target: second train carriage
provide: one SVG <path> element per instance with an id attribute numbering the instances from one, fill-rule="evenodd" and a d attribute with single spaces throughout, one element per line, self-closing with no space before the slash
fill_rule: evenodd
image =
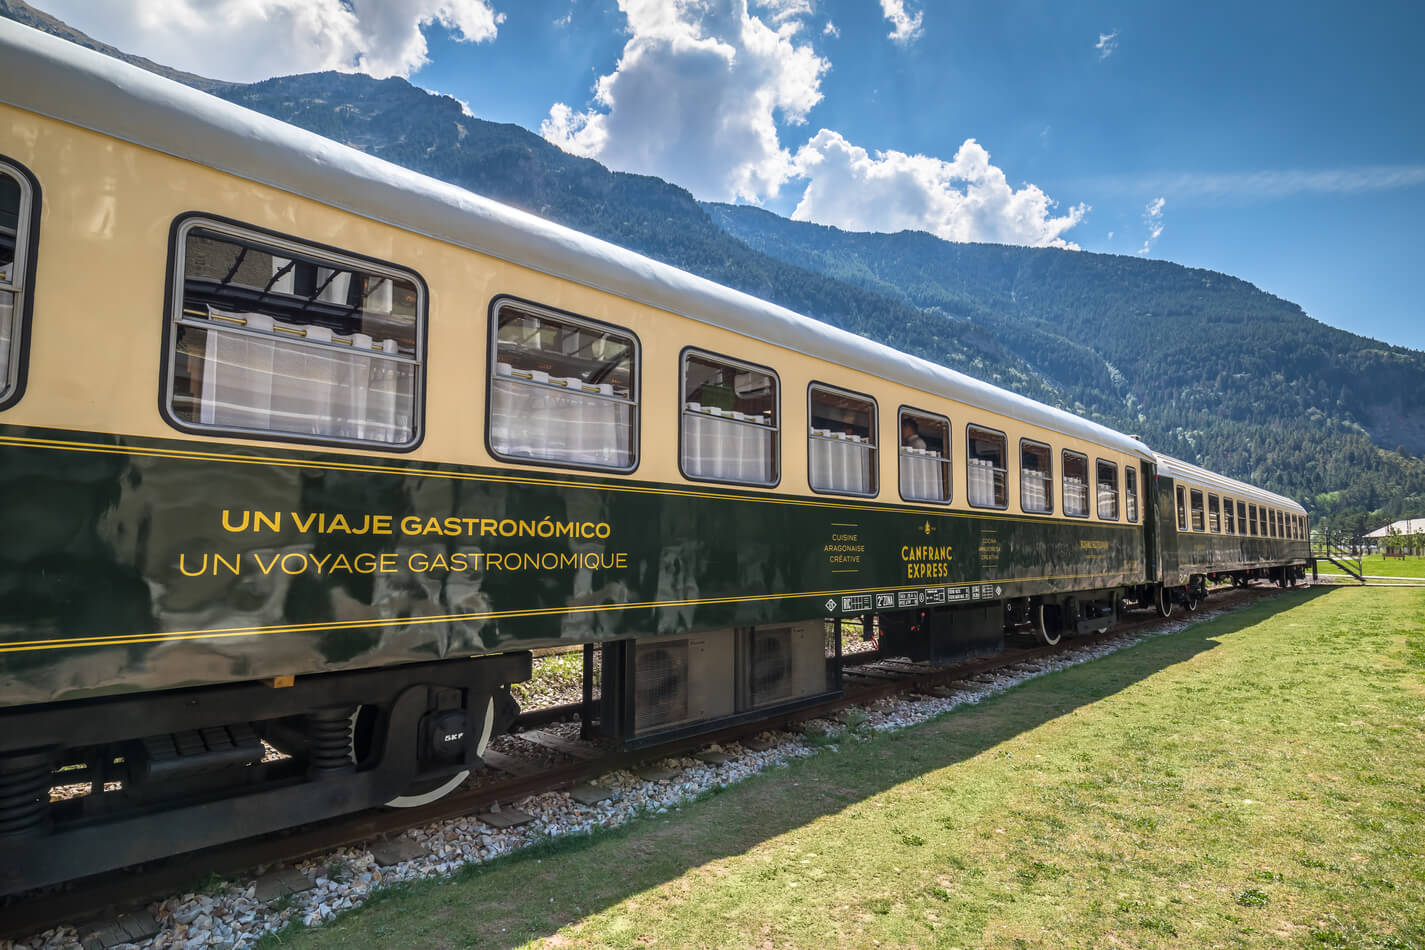
<path id="1" fill-rule="evenodd" d="M 1161 456 L 1124 435 L 391 165 L 7 21 L 0 25 L 0 211 L 8 236 L 0 276 L 0 803 L 0 893 L 374 804 L 424 802 L 456 785 L 515 714 L 507 686 L 528 675 L 531 647 L 603 643 L 603 729 L 626 742 L 761 713 L 834 690 L 823 619 L 878 619 L 885 649 L 943 660 L 995 648 L 1009 629 L 1033 630 L 1046 640 L 1109 625 L 1124 602 L 1193 604 L 1209 576 L 1290 570 L 1304 562 L 1305 513 L 1295 504 Z M 51 808 L 46 792 L 61 765 L 96 792 Z M 262 764 L 264 740 L 290 757 Z"/>

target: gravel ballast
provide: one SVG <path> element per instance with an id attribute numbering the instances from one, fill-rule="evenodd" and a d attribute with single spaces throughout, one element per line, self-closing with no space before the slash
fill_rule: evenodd
<path id="1" fill-rule="evenodd" d="M 541 840 L 615 827 L 641 816 L 669 814 L 704 793 L 799 758 L 834 750 L 838 741 L 859 741 L 859 735 L 903 729 L 967 704 L 975 704 L 1033 678 L 1096 659 L 1154 637 L 1175 633 L 1241 604 L 1233 605 L 1119 634 L 1109 633 L 1072 653 L 1025 661 L 955 682 L 939 696 L 912 695 L 889 697 L 861 707 L 852 731 L 839 722 L 817 719 L 802 724 L 800 731 L 763 733 L 753 744 L 767 748 L 759 751 L 736 743 L 704 748 L 698 755 L 664 759 L 656 764 L 672 777 L 648 780 L 628 771 L 612 771 L 593 782 L 610 793 L 602 802 L 582 804 L 563 791 L 522 798 L 510 806 L 533 816 L 526 824 L 502 830 L 470 815 L 406 831 L 403 836 L 425 850 L 423 854 L 382 868 L 370 848 L 343 848 L 297 864 L 297 868 L 314 886 L 267 902 L 258 899 L 256 879 L 217 884 L 207 892 L 175 895 L 147 907 L 161 927 L 155 936 L 135 943 L 117 945 L 125 950 L 250 946 L 263 936 L 296 922 L 315 927 L 364 902 L 379 887 L 452 874 L 467 864 L 487 862 Z M 20 941 L 0 940 L 0 950 L 42 950 L 99 945 L 92 936 L 93 927 L 62 926 Z"/>

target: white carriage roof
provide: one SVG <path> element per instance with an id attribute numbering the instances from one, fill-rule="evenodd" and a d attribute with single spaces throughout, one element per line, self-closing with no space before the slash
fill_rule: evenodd
<path id="1" fill-rule="evenodd" d="M 1151 460 L 1154 456 L 1142 442 L 1109 428 L 850 333 L 383 160 L 103 55 L 7 20 L 0 20 L 0 101 L 334 206 L 351 212 L 805 354 Z"/>
<path id="2" fill-rule="evenodd" d="M 1307 511 L 1298 503 L 1285 497 L 1218 474 L 1188 462 L 1155 452 L 1158 473 L 1195 486 L 1222 493 L 1239 499 L 1282 508 L 1304 516 Z"/>

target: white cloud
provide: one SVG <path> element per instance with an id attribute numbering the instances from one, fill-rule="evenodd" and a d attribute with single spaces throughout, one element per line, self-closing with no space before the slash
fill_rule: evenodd
<path id="1" fill-rule="evenodd" d="M 1163 213 L 1165 205 L 1165 197 L 1159 197 L 1148 202 L 1143 213 L 1143 220 L 1148 229 L 1148 233 L 1143 245 L 1136 253 L 1141 256 L 1147 255 L 1163 232 Z"/>
<path id="2" fill-rule="evenodd" d="M 887 36 L 894 41 L 903 45 L 909 44 L 921 35 L 923 14 L 918 11 L 912 14 L 908 13 L 905 8 L 905 0 L 879 0 L 885 18 L 892 24 L 894 30 Z"/>
<path id="3" fill-rule="evenodd" d="M 769 15 L 773 23 L 783 23 L 789 20 L 808 15 L 813 12 L 813 6 L 810 0 L 754 0 L 756 7 Z"/>
<path id="4" fill-rule="evenodd" d="M 628 22 L 630 37 L 613 72 L 597 80 L 592 105 L 580 113 L 564 103 L 555 103 L 541 126 L 543 137 L 567 151 L 597 159 L 617 169 L 660 176 L 684 186 L 701 198 L 758 200 L 775 194 L 794 171 L 790 154 L 780 143 L 776 118 L 798 125 L 822 97 L 819 80 L 829 65 L 808 46 L 793 42 L 803 23 L 792 16 L 775 28 L 749 12 L 746 0 L 618 0 Z M 784 0 L 760 5 L 774 14 L 811 6 Z"/>
<path id="5" fill-rule="evenodd" d="M 1115 51 L 1118 45 L 1118 31 L 1114 31 L 1108 34 L 1099 34 L 1098 42 L 1095 45 L 1095 49 L 1099 51 L 1099 57 L 1100 61 L 1105 60 L 1111 56 Z"/>
<path id="6" fill-rule="evenodd" d="M 1171 173 L 1123 179 L 1102 180 L 1098 186 L 1136 191 L 1157 191 L 1174 194 L 1175 199 L 1192 198 L 1223 200 L 1263 200 L 1283 198 L 1305 193 L 1332 194 L 1352 194 L 1415 187 L 1425 184 L 1425 164 L 1362 166 L 1320 170 L 1283 169 L 1222 173 Z"/>
<path id="7" fill-rule="evenodd" d="M 409 75 L 427 62 L 427 47 L 421 27 L 439 23 L 464 42 L 493 41 L 504 16 L 492 7 L 493 0 L 130 0 L 124 3 L 105 3 L 92 0 L 47 0 L 44 10 L 102 41 L 169 66 L 220 79 L 249 82 L 280 75 L 329 69 L 357 70 L 378 76 Z"/>
<path id="8" fill-rule="evenodd" d="M 1062 235 L 1081 221 L 1090 208 L 1079 203 L 1060 216 L 1052 215 L 1056 204 L 1038 186 L 1025 183 L 1017 190 L 1010 186 L 1002 170 L 990 163 L 990 154 L 973 139 L 966 139 L 950 162 L 927 156 L 888 151 L 872 155 L 834 131 L 823 129 L 796 153 L 798 172 L 809 182 L 792 218 L 832 225 L 850 230 L 891 232 L 908 229 L 928 231 L 944 239 L 1079 249 Z"/>
<path id="9" fill-rule="evenodd" d="M 823 30 L 823 35 L 829 36 L 835 38 L 840 38 L 840 31 L 832 21 L 828 20 Z"/>

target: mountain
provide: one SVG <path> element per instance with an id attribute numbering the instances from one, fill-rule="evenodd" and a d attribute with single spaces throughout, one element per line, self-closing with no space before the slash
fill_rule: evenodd
<path id="1" fill-rule="evenodd" d="M 1297 306 L 1226 274 L 1141 258 L 1072 251 L 947 242 L 921 232 L 861 233 L 786 219 L 757 208 L 710 203 L 702 205 L 727 232 L 769 255 L 956 319 L 975 320 L 1079 407 L 1122 420 L 1157 448 L 1302 499 L 1323 512 L 1425 509 L 1425 365 L 1425 353 L 1364 338 L 1314 321 Z"/>
<path id="2" fill-rule="evenodd" d="M 1355 336 L 1311 320 L 1298 307 L 1228 275 L 1131 257 L 994 245 L 948 243 L 925 233 L 864 234 L 790 221 L 756 208 L 698 203 L 687 191 L 657 178 L 613 172 L 598 163 L 566 154 L 522 127 L 486 122 L 465 113 L 458 102 L 397 80 L 331 72 L 283 77 L 248 85 L 219 83 L 125 56 L 14 0 L 0 0 L 0 13 L 215 93 L 229 100 L 866 336 L 1142 436 L 1157 448 L 1302 500 L 1315 514 L 1354 534 L 1365 524 L 1425 512 L 1425 354 Z"/>

